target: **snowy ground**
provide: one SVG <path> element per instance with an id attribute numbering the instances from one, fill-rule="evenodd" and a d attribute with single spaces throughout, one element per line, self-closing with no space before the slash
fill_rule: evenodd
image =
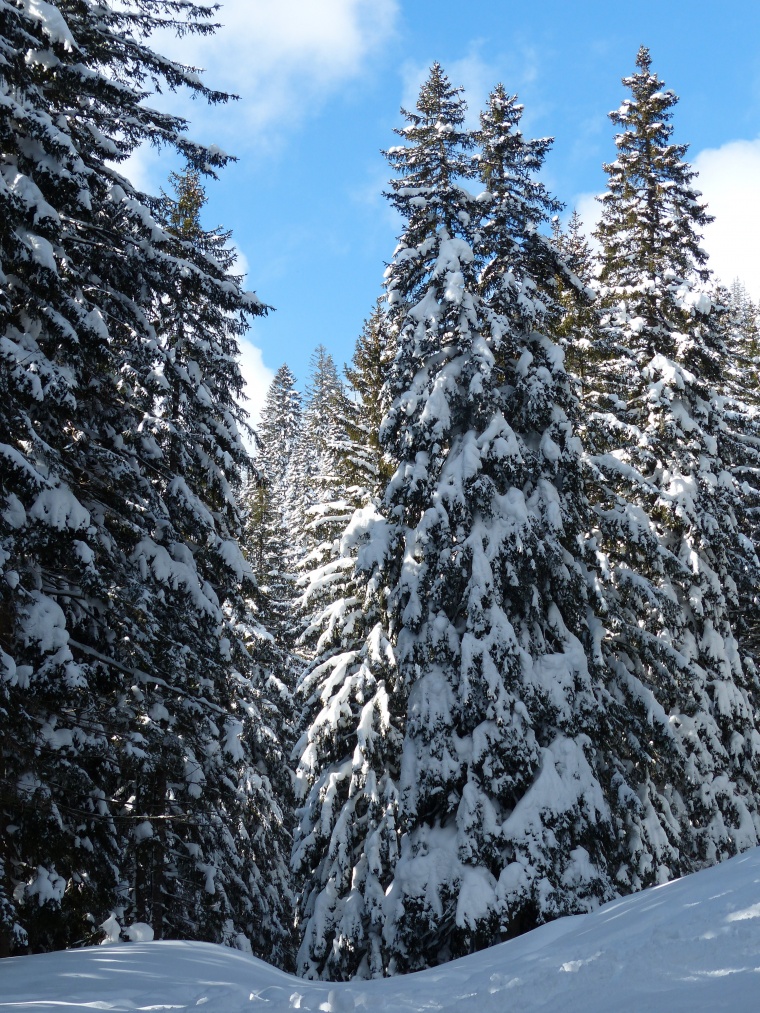
<path id="1" fill-rule="evenodd" d="M 172 942 L 115 944 L 91 949 L 0 961 L 0 1011 L 83 1011 L 186 1010 L 201 1006 L 204 1013 L 283 1013 L 294 1009 L 343 1013 L 356 1010 L 377 1013 L 489 1013 L 551 1011 L 558 1013 L 692 1013 L 696 1011 L 754 1013 L 760 1009 L 760 848 L 707 871 L 605 906 L 593 914 L 560 920 L 510 942 L 434 970 L 388 980 L 337 985 L 304 982 L 239 953 L 208 944 Z"/>

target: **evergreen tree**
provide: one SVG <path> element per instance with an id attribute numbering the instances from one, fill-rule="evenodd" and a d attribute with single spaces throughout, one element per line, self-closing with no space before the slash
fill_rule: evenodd
<path id="1" fill-rule="evenodd" d="M 258 427 L 258 434 L 261 446 L 257 456 L 261 467 L 269 477 L 273 490 L 273 496 L 283 514 L 288 488 L 288 476 L 292 459 L 300 436 L 302 416 L 301 397 L 296 388 L 296 379 L 287 364 L 283 364 L 277 371 L 268 391 Z"/>
<path id="2" fill-rule="evenodd" d="M 746 559 L 760 554 L 760 386 L 758 379 L 759 352 L 758 343 L 758 312 L 744 287 L 737 279 L 729 290 L 718 285 L 715 295 L 717 314 L 721 324 L 722 352 L 722 372 L 720 388 L 715 399 L 722 416 L 722 457 L 741 494 L 741 508 L 737 513 L 737 523 L 749 543 L 737 565 L 741 578 L 737 581 L 738 605 L 734 613 L 734 626 L 742 651 L 749 655 L 754 665 L 760 664 L 760 623 L 758 619 L 758 587 L 753 568 L 746 566 Z"/>
<path id="3" fill-rule="evenodd" d="M 596 260 L 583 231 L 583 224 L 578 212 L 574 209 L 566 230 L 562 230 L 559 218 L 555 217 L 552 229 L 554 244 L 577 281 L 569 284 L 561 274 L 555 278 L 559 287 L 558 300 L 563 311 L 555 332 L 559 343 L 565 349 L 565 361 L 568 372 L 579 381 L 581 397 L 588 373 L 593 372 L 593 350 L 598 328 L 598 313 L 595 304 L 595 294 L 592 287 L 595 277 Z"/>
<path id="4" fill-rule="evenodd" d="M 236 542 L 238 519 L 234 500 L 243 454 L 232 395 L 240 387 L 235 338 L 246 317 L 264 308 L 229 275 L 230 255 L 217 235 L 205 249 L 181 235 L 180 220 L 163 217 L 161 204 L 137 193 L 109 163 L 124 159 L 143 140 L 174 145 L 188 160 L 192 171 L 210 172 L 227 158 L 187 139 L 184 121 L 152 109 L 146 100 L 150 84 L 188 88 L 214 102 L 226 97 L 205 87 L 196 74 L 156 54 L 141 40 L 168 22 L 180 32 L 208 32 L 210 8 L 190 3 L 123 3 L 116 8 L 71 3 L 27 5 L 0 2 L 0 81 L 7 99 L 0 120 L 4 156 L 0 192 L 0 308 L 2 405 L 0 409 L 2 594 L 0 704 L 8 718 L 0 723 L 1 830 L 0 953 L 47 949 L 96 940 L 106 916 L 132 913 L 153 922 L 158 934 L 182 932 L 241 944 L 258 921 L 276 938 L 281 903 L 257 878 L 253 852 L 265 868 L 280 830 L 262 754 L 241 755 L 240 742 L 268 737 L 255 711 L 254 666 L 237 633 L 246 573 Z M 242 849 L 233 841 L 248 823 L 259 839 Z M 186 870 L 200 889 L 178 889 Z M 150 862 L 137 857 L 150 846 Z"/>
<path id="5" fill-rule="evenodd" d="M 302 599 L 308 604 L 308 622 L 301 635 L 301 646 L 310 659 L 298 684 L 302 736 L 296 751 L 300 758 L 300 792 L 307 795 L 295 835 L 294 864 L 302 882 L 299 968 L 305 973 L 349 977 L 356 973 L 383 973 L 378 934 L 382 927 L 382 888 L 375 875 L 379 864 L 396 854 L 393 827 L 395 790 L 380 773 L 384 802 L 376 797 L 376 765 L 364 754 L 383 733 L 387 691 L 370 670 L 365 642 L 376 613 L 362 573 L 357 572 L 357 555 L 366 535 L 366 524 L 375 518 L 374 507 L 387 467 L 379 442 L 384 375 L 389 359 L 384 314 L 379 300 L 357 341 L 352 367 L 345 367 L 354 397 L 342 397 L 335 415 L 342 435 L 334 446 L 336 471 L 345 492 L 345 505 L 354 515 L 319 564 L 308 571 Z M 341 768 L 352 771 L 349 783 L 343 783 L 340 797 L 346 802 L 336 824 L 328 823 L 329 836 L 318 831 L 326 801 L 331 808 L 337 800 L 325 791 Z M 369 655 L 381 666 L 394 663 L 381 634 L 370 646 Z M 369 720 L 377 726 L 363 729 L 350 766 L 344 753 L 358 724 Z M 324 947 L 332 932 L 348 933 L 347 946 L 330 955 Z M 348 898 L 337 896 L 330 881 L 337 878 L 343 892 L 350 876 L 353 885 Z M 339 838 L 350 826 L 355 833 L 349 849 Z M 336 740 L 335 707 L 339 707 L 341 731 Z M 374 853 L 362 857 L 361 846 L 368 840 Z M 310 865 L 316 860 L 323 864 L 316 876 Z M 374 928 L 368 930 L 367 921 L 374 910 Z M 365 838 L 362 824 L 370 819 L 369 833 Z M 326 864 L 319 856 L 326 850 L 330 856 Z"/>
<path id="6" fill-rule="evenodd" d="M 291 647 L 294 634 L 293 611 L 297 592 L 294 572 L 297 559 L 297 551 L 292 531 L 294 520 L 292 482 L 296 451 L 301 431 L 301 398 L 295 387 L 295 378 L 287 365 L 283 365 L 278 370 L 267 393 L 257 432 L 257 452 L 249 478 L 245 499 L 248 516 L 246 531 L 246 549 L 253 566 L 265 604 L 265 625 L 276 633 L 283 646 Z"/>
<path id="7" fill-rule="evenodd" d="M 393 358 L 394 348 L 382 299 L 378 299 L 372 314 L 366 321 L 357 342 L 351 364 L 344 369 L 352 394 L 346 401 L 345 442 L 339 448 L 339 466 L 355 506 L 360 507 L 377 498 L 391 477 L 389 467 L 380 444 L 379 431 L 385 411 L 383 392 L 388 368 Z"/>
<path id="8" fill-rule="evenodd" d="M 55 947 L 97 938 L 98 924 L 118 898 L 120 842 L 109 794 L 119 762 L 104 698 L 123 680 L 118 665 L 130 670 L 136 588 L 128 576 L 128 558 L 142 524 L 140 505 L 150 499 L 139 430 L 150 396 L 147 387 L 155 356 L 155 339 L 146 320 L 145 294 L 158 289 L 163 258 L 145 256 L 156 249 L 156 230 L 137 194 L 105 160 L 123 160 L 143 138 L 176 146 L 195 162 L 219 166 L 225 160 L 188 141 L 182 120 L 156 111 L 144 102 L 148 79 L 188 87 L 213 101 L 221 99 L 187 70 L 152 53 L 139 39 L 160 23 L 170 4 L 157 4 L 152 14 L 129 2 L 114 10 L 82 3 L 33 7 L 6 0 L 0 6 L 0 83 L 5 99 L 0 117 L 3 157 L 0 173 L 0 331 L 2 338 L 0 441 L 4 465 L 0 468 L 2 585 L 2 697 L 7 720 L 0 722 L 2 913 L 0 953 Z M 175 23 L 190 32 L 206 32 L 208 9 L 187 3 Z"/>
<path id="9" fill-rule="evenodd" d="M 298 564 L 301 586 L 308 584 L 308 574 L 334 556 L 336 539 L 349 519 L 351 512 L 339 463 L 340 447 L 345 443 L 346 397 L 334 360 L 321 344 L 313 353 L 301 431 L 294 458 L 292 474 L 293 490 L 293 524 L 297 540 Z M 309 604 L 304 602 L 304 614 L 308 623 Z"/>
<path id="10" fill-rule="evenodd" d="M 609 178 L 598 235 L 601 246 L 601 334 L 595 350 L 596 403 L 586 426 L 598 532 L 599 565 L 605 579 L 608 608 L 605 652 L 611 675 L 618 740 L 624 747 L 613 775 L 633 784 L 635 795 L 621 798 L 616 814 L 620 852 L 617 879 L 622 889 L 637 889 L 718 860 L 756 842 L 757 777 L 756 674 L 742 657 L 733 620 L 757 579 L 757 558 L 743 534 L 743 494 L 728 466 L 732 450 L 719 391 L 726 348 L 722 337 L 724 316 L 709 283 L 700 230 L 711 220 L 692 185 L 695 173 L 684 160 L 686 145 L 672 143 L 672 110 L 678 99 L 651 70 L 649 51 L 641 48 L 635 73 L 623 81 L 632 94 L 610 118 L 623 129 L 616 137 L 617 159 L 605 167 Z"/>
<path id="11" fill-rule="evenodd" d="M 271 717 L 264 727 L 275 732 L 274 749 L 281 772 L 277 794 L 291 814 L 292 783 L 284 762 L 293 745 L 296 718 L 293 691 L 302 662 L 294 652 L 295 640 L 300 631 L 297 619 L 298 590 L 294 571 L 296 554 L 294 541 L 289 524 L 290 481 L 301 424 L 300 396 L 295 387 L 295 378 L 286 364 L 278 370 L 268 391 L 256 435 L 257 454 L 250 464 L 243 500 L 245 523 L 243 541 L 246 558 L 250 561 L 258 584 L 255 595 L 249 602 L 256 624 L 252 630 L 253 652 L 265 677 L 266 698 Z M 289 872 L 277 886 L 289 893 Z M 284 848 L 277 861 L 287 862 Z"/>
<path id="12" fill-rule="evenodd" d="M 320 505 L 318 515 L 322 528 L 329 534 L 306 559 L 301 581 L 305 624 L 300 637 L 300 647 L 310 660 L 301 688 L 310 682 L 310 672 L 320 667 L 341 643 L 341 649 L 361 646 L 354 636 L 355 631 L 347 626 L 346 619 L 357 607 L 361 590 L 355 570 L 357 542 L 342 537 L 356 512 L 370 514 L 390 475 L 379 441 L 379 430 L 383 414 L 382 389 L 390 357 L 384 312 L 379 300 L 372 315 L 367 321 L 357 341 L 352 366 L 345 369 L 352 393 L 339 392 L 330 402 L 331 423 L 328 465 L 334 473 L 331 484 L 333 499 Z"/>
<path id="13" fill-rule="evenodd" d="M 272 781 L 282 792 L 288 787 L 281 748 L 277 743 L 277 698 L 288 699 L 284 687 L 273 684 L 268 637 L 260 637 L 259 658 L 251 658 L 247 628 L 255 625 L 248 602 L 256 595 L 256 585 L 237 544 L 242 532 L 237 499 L 248 458 L 238 430 L 244 419 L 238 405 L 243 383 L 237 362 L 237 337 L 247 327 L 246 315 L 265 308 L 239 285 L 228 232 L 203 230 L 199 217 L 206 197 L 197 171 L 190 168 L 172 177 L 177 197 L 163 197 L 162 220 L 170 239 L 164 288 L 155 304 L 155 328 L 162 354 L 153 416 L 144 420 L 143 433 L 152 433 L 156 448 L 152 485 L 163 511 L 132 553 L 147 582 L 143 594 L 145 663 L 162 674 L 161 684 L 146 686 L 131 708 L 132 736 L 140 732 L 143 756 L 133 750 L 121 769 L 135 784 L 135 808 L 157 816 L 138 825 L 134 846 L 126 855 L 134 885 L 125 914 L 151 924 L 156 936 L 215 939 L 249 947 L 252 937 L 267 955 L 288 951 L 287 871 L 276 859 L 286 830 Z"/>
<path id="14" fill-rule="evenodd" d="M 729 308 L 732 333 L 731 349 L 738 368 L 740 388 L 756 403 L 758 398 L 760 355 L 760 308 L 751 298 L 742 282 L 735 278 L 725 301 Z"/>
<path id="15" fill-rule="evenodd" d="M 560 351 L 546 336 L 545 325 L 558 311 L 547 299 L 556 273 L 568 274 L 549 241 L 536 233 L 556 205 L 530 174 L 539 166 L 548 143 L 525 141 L 519 131 L 520 107 L 499 87 L 484 114 L 479 165 L 489 191 L 476 198 L 463 185 L 476 174 L 461 96 L 436 63 L 400 133 L 405 143 L 387 154 L 397 172 L 391 198 L 406 224 L 388 273 L 388 323 L 395 354 L 382 396 L 389 406 L 379 434 L 386 461 L 397 465 L 377 506 L 355 516 L 342 541 L 355 550 L 361 592 L 338 623 L 334 650 L 304 683 L 311 720 L 300 744 L 304 800 L 294 859 L 304 881 L 300 970 L 311 975 L 346 977 L 417 969 L 468 952 L 554 915 L 587 908 L 613 892 L 605 855 L 614 849 L 611 813 L 597 769 L 602 697 L 584 653 L 590 638 L 585 574 L 576 559 L 583 523 L 579 449 L 563 406 L 573 402 Z"/>
<path id="16" fill-rule="evenodd" d="M 387 278 L 399 349 L 391 376 L 393 403 L 383 427 L 385 444 L 401 463 L 386 492 L 383 509 L 403 530 L 404 558 L 391 586 L 391 608 L 401 684 L 408 695 L 406 734 L 400 777 L 405 842 L 389 896 L 390 967 L 411 970 L 468 952 L 559 914 L 582 909 L 613 893 L 606 861 L 612 831 L 609 807 L 599 780 L 596 742 L 603 713 L 584 649 L 590 638 L 584 575 L 577 559 L 583 524 L 579 447 L 566 414 L 572 398 L 559 349 L 546 335 L 559 310 L 551 295 L 556 274 L 570 275 L 540 229 L 558 205 L 534 178 L 550 142 L 525 140 L 519 127 L 522 108 L 499 85 L 481 119 L 477 166 L 488 191 L 476 201 L 463 187 L 461 178 L 471 175 L 462 101 L 435 66 L 404 136 L 409 144 L 390 156 L 402 177 L 394 183 L 394 203 L 408 223 Z"/>

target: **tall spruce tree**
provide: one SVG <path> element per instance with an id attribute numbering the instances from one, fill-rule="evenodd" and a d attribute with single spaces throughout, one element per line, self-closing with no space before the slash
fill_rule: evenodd
<path id="1" fill-rule="evenodd" d="M 48 949 L 96 940 L 106 915 L 132 912 L 153 921 L 159 933 L 182 932 L 243 944 L 255 922 L 277 923 L 280 901 L 256 878 L 253 850 L 266 862 L 277 834 L 277 815 L 261 755 L 241 753 L 241 741 L 267 737 L 248 692 L 253 663 L 241 646 L 239 605 L 246 574 L 235 539 L 238 522 L 233 498 L 243 454 L 232 395 L 239 385 L 234 342 L 244 317 L 263 309 L 229 274 L 229 254 L 217 262 L 162 215 L 161 204 L 137 193 L 110 163 L 124 159 L 143 140 L 173 145 L 197 172 L 223 165 L 227 157 L 189 141 L 183 120 L 155 110 L 146 101 L 151 84 L 188 88 L 215 103 L 226 97 L 207 88 L 195 73 L 154 53 L 142 40 L 167 22 L 181 32 L 210 32 L 209 8 L 195 3 L 121 3 L 117 8 L 71 3 L 30 5 L 5 0 L 0 5 L 0 81 L 5 97 L 0 120 L 4 156 L 0 168 L 0 309 L 2 406 L 0 410 L 0 552 L 2 564 L 0 775 L 0 953 Z M 200 889 L 169 897 L 173 866 L 188 872 Z M 257 843 L 243 855 L 234 840 L 244 825 Z M 200 341 L 195 349 L 179 332 L 184 320 Z M 151 839 L 154 859 L 144 865 L 136 855 Z M 187 294 L 200 302 L 178 309 Z"/>
<path id="2" fill-rule="evenodd" d="M 302 580 L 305 623 L 300 640 L 301 649 L 309 658 L 309 671 L 318 668 L 339 642 L 344 651 L 359 633 L 346 624 L 346 608 L 350 612 L 357 606 L 359 590 L 355 570 L 357 543 L 341 536 L 357 510 L 371 513 L 389 478 L 388 465 L 379 442 L 379 430 L 383 415 L 383 392 L 385 376 L 391 357 L 384 310 L 379 300 L 373 313 L 366 322 L 357 341 L 352 363 L 345 371 L 351 388 L 330 399 L 331 433 L 329 467 L 334 473 L 331 488 L 340 497 L 321 506 L 319 516 L 332 541 L 323 540 L 320 549 L 309 557 Z M 301 691 L 311 682 L 308 670 L 302 682 Z"/>
<path id="3" fill-rule="evenodd" d="M 753 301 L 745 286 L 739 279 L 735 279 L 725 300 L 729 308 L 731 331 L 731 350 L 736 361 L 739 384 L 742 391 L 756 404 L 758 397 L 760 359 L 760 306 Z"/>
<path id="4" fill-rule="evenodd" d="M 310 659 L 298 684 L 302 735 L 298 746 L 300 794 L 306 795 L 295 837 L 294 864 L 302 885 L 299 968 L 305 973 L 350 977 L 356 973 L 383 973 L 378 937 L 382 927 L 382 884 L 377 880 L 378 848 L 396 854 L 392 815 L 395 804 L 395 789 L 383 785 L 389 820 L 373 795 L 378 781 L 364 753 L 383 728 L 382 709 L 387 692 L 367 668 L 365 640 L 377 616 L 362 573 L 357 572 L 357 555 L 381 489 L 387 464 L 379 444 L 383 384 L 388 362 L 387 328 L 380 300 L 356 343 L 352 366 L 345 368 L 353 393 L 341 399 L 340 436 L 334 448 L 336 468 L 345 492 L 344 507 L 354 514 L 319 564 L 308 571 L 303 597 L 308 606 L 308 619 L 300 644 Z M 345 778 L 339 794 L 344 806 L 337 823 L 328 822 L 329 836 L 318 831 L 323 817 L 326 787 L 340 769 L 352 771 L 350 781 Z M 332 933 L 346 936 L 347 945 L 330 954 L 325 947 Z M 370 652 L 380 658 L 387 650 L 380 635 Z M 359 725 L 380 717 L 379 727 L 357 731 Z M 349 827 L 353 837 L 349 848 L 339 838 Z M 362 849 L 368 840 L 374 853 L 362 856 Z M 349 767 L 345 749 L 355 748 Z M 317 874 L 310 863 L 321 860 L 322 867 Z M 333 890 L 332 881 L 339 881 L 341 896 Z M 352 882 L 351 892 L 345 897 L 348 876 Z M 318 857 L 326 850 L 329 854 L 328 863 Z M 336 734 L 336 706 L 340 731 Z"/>
<path id="5" fill-rule="evenodd" d="M 742 499 L 737 519 L 741 532 L 749 541 L 751 548 L 744 552 L 745 558 L 751 558 L 753 550 L 760 558 L 760 399 L 758 329 L 759 322 L 757 309 L 741 282 L 736 280 L 729 291 L 723 286 L 718 286 L 715 293 L 716 315 L 720 317 L 722 345 L 722 371 L 720 387 L 716 401 L 722 416 L 722 455 L 726 468 L 731 472 Z M 760 665 L 760 603 L 754 570 L 744 570 L 744 579 L 737 582 L 738 606 L 734 613 L 734 625 L 742 650 L 750 656 L 753 665 Z"/>
<path id="6" fill-rule="evenodd" d="M 384 300 L 379 298 L 372 313 L 366 321 L 357 341 L 351 365 L 345 367 L 345 374 L 350 386 L 350 397 L 346 399 L 345 442 L 339 449 L 339 466 L 356 507 L 363 506 L 380 495 L 391 476 L 380 442 L 379 433 L 385 410 L 383 395 L 387 371 L 394 354 L 394 344 L 390 333 Z"/>
<path id="7" fill-rule="evenodd" d="M 305 802 L 296 836 L 296 864 L 305 880 L 300 967 L 306 974 L 343 977 L 418 969 L 467 952 L 558 914 L 586 908 L 614 892 L 605 856 L 614 849 L 611 809 L 599 776 L 603 693 L 585 657 L 591 641 L 586 575 L 576 559 L 583 522 L 579 448 L 564 410 L 573 400 L 559 350 L 545 334 L 555 309 L 548 297 L 556 273 L 569 276 L 549 241 L 537 232 L 556 204 L 533 178 L 549 142 L 524 140 L 519 130 L 521 108 L 499 87 L 484 114 L 478 163 L 472 159 L 473 137 L 464 127 L 464 100 L 436 63 L 400 133 L 405 143 L 387 153 L 397 173 L 391 197 L 406 223 L 388 273 L 388 329 L 396 351 L 383 394 L 389 406 L 379 437 L 387 462 L 397 465 L 375 511 L 356 515 L 343 541 L 356 544 L 364 640 L 328 658 L 311 675 L 311 722 L 300 743 Z M 467 192 L 477 164 L 489 189 L 480 197 Z M 363 633 L 355 609 L 347 611 L 346 627 Z"/>
<path id="8" fill-rule="evenodd" d="M 303 594 L 310 610 L 308 623 L 302 635 L 302 645 L 310 657 L 296 690 L 301 714 L 301 735 L 293 754 L 297 762 L 296 792 L 300 805 L 294 837 L 292 864 L 300 897 L 296 923 L 300 943 L 296 970 L 305 976 L 344 980 L 356 977 L 378 977 L 387 972 L 387 949 L 384 943 L 385 893 L 398 857 L 398 792 L 395 784 L 402 742 L 402 715 L 394 691 L 396 684 L 396 659 L 383 622 L 386 590 L 375 570 L 386 527 L 371 501 L 354 512 L 332 555 L 310 572 Z"/>
<path id="9" fill-rule="evenodd" d="M 150 77 L 220 100 L 189 72 L 151 52 L 139 39 L 174 5 L 159 3 L 151 13 L 130 2 L 115 10 L 83 4 L 29 6 L 7 0 L 0 4 L 0 84 L 4 97 L 0 122 L 3 152 L 0 194 L 0 307 L 2 407 L 0 417 L 2 524 L 2 691 L 4 714 L 0 727 L 2 793 L 0 953 L 67 945 L 97 938 L 99 921 L 116 902 L 120 888 L 120 836 L 109 795 L 119 763 L 103 695 L 111 696 L 131 664 L 130 640 L 135 631 L 134 601 L 140 593 L 129 575 L 129 555 L 143 525 L 140 505 L 153 498 L 143 465 L 139 429 L 150 399 L 148 381 L 156 355 L 156 339 L 146 320 L 145 294 L 158 289 L 163 258 L 145 256 L 156 249 L 157 230 L 137 195 L 105 160 L 124 159 L 143 138 L 176 145 L 193 161 L 220 165 L 225 160 L 187 141 L 182 120 L 156 111 L 143 101 Z M 180 19 L 189 32 L 208 30 L 208 9 L 187 3 Z"/>
<path id="10" fill-rule="evenodd" d="M 620 888 L 637 889 L 723 858 L 757 841 L 757 676 L 737 643 L 737 612 L 757 581 L 757 557 L 743 533 L 744 493 L 729 465 L 732 449 L 720 390 L 726 353 L 722 310 L 711 286 L 699 232 L 711 220 L 692 185 L 695 173 L 684 159 L 687 147 L 673 142 L 672 110 L 677 100 L 652 70 L 649 51 L 641 47 L 635 73 L 623 81 L 632 94 L 610 117 L 619 128 L 616 160 L 605 167 L 609 177 L 597 236 L 601 245 L 601 334 L 595 350 L 596 403 L 586 426 L 598 534 L 599 564 L 605 578 L 608 605 L 606 651 L 622 751 L 614 774 L 632 783 L 636 792 L 617 809 Z"/>
<path id="11" fill-rule="evenodd" d="M 158 817 L 138 825 L 130 855 L 134 888 L 125 913 L 151 924 L 157 937 L 207 938 L 248 947 L 254 938 L 261 953 L 283 955 L 288 945 L 287 871 L 277 857 L 285 838 L 285 818 L 275 798 L 289 787 L 276 732 L 287 715 L 287 690 L 272 679 L 272 655 L 266 630 L 251 637 L 247 632 L 258 627 L 249 607 L 258 590 L 238 545 L 243 528 L 237 502 L 248 456 L 239 433 L 244 418 L 238 404 L 243 382 L 237 362 L 237 337 L 247 328 L 247 315 L 265 308 L 240 286 L 228 233 L 203 228 L 199 217 L 206 198 L 199 173 L 190 167 L 172 178 L 177 196 L 165 197 L 160 211 L 172 258 L 153 315 L 162 357 L 156 375 L 155 413 L 144 421 L 143 432 L 156 446 L 152 484 L 163 511 L 132 554 L 146 579 L 144 661 L 163 676 L 155 686 L 148 684 L 132 705 L 131 736 L 140 732 L 143 756 L 133 750 L 121 770 L 135 782 L 135 807 Z"/>
<path id="12" fill-rule="evenodd" d="M 279 755 L 280 776 L 276 781 L 281 802 L 287 801 L 286 810 L 292 827 L 292 786 L 286 759 L 292 747 L 296 717 L 293 692 L 302 661 L 294 652 L 295 640 L 300 630 L 297 618 L 296 545 L 290 523 L 291 479 L 301 426 L 301 400 L 290 368 L 285 364 L 278 369 L 268 391 L 255 435 L 257 451 L 249 466 L 242 502 L 245 516 L 243 543 L 245 556 L 251 563 L 257 582 L 256 594 L 249 602 L 257 623 L 251 631 L 253 651 L 264 674 L 271 720 L 267 724 L 268 731 L 277 730 L 273 745 Z M 287 864 L 290 841 L 287 848 L 277 859 Z M 278 890 L 288 886 L 281 880 Z"/>
<path id="13" fill-rule="evenodd" d="M 304 409 L 303 422 L 292 468 L 293 494 L 293 522 L 297 541 L 299 582 L 303 588 L 309 585 L 309 575 L 335 556 L 336 541 L 352 512 L 346 497 L 346 486 L 340 464 L 340 448 L 345 444 L 347 408 L 344 388 L 333 358 L 321 344 L 313 353 Z M 304 623 L 308 627 L 313 609 L 317 604 L 308 597 L 300 603 Z"/>
<path id="14" fill-rule="evenodd" d="M 551 295 L 556 274 L 570 275 L 541 229 L 558 206 L 535 177 L 550 141 L 524 139 L 520 127 L 522 107 L 499 85 L 482 116 L 476 165 L 487 190 L 476 201 L 463 186 L 472 173 L 462 100 L 436 66 L 403 133 L 408 145 L 389 153 L 397 172 L 393 201 L 408 223 L 388 273 L 388 294 L 399 347 L 390 380 L 394 400 L 383 427 L 384 443 L 400 461 L 382 508 L 403 532 L 404 555 L 392 584 L 390 611 L 407 716 L 400 780 L 405 841 L 388 899 L 390 967 L 411 970 L 462 954 L 562 913 L 586 908 L 613 892 L 606 862 L 612 835 L 610 812 L 597 769 L 601 703 L 586 655 L 590 634 L 584 575 L 577 559 L 584 521 L 580 491 L 580 449 L 565 411 L 573 401 L 559 348 L 546 336 L 557 308 Z"/>

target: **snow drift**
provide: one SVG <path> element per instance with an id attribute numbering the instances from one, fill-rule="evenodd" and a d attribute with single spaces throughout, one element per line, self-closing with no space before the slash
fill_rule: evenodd
<path id="1" fill-rule="evenodd" d="M 202 1007 L 204 1013 L 284 1013 L 291 1010 L 388 1013 L 502 1013 L 506 1010 L 582 1013 L 695 1013 L 699 1011 L 756 1012 L 760 985 L 760 849 L 755 849 L 713 868 L 605 905 L 594 913 L 561 919 L 514 940 L 435 969 L 390 979 L 338 984 L 303 981 L 241 953 L 210 944 L 178 942 L 128 943 L 0 961 L 0 1011 L 89 1011 L 186 1010 Z"/>

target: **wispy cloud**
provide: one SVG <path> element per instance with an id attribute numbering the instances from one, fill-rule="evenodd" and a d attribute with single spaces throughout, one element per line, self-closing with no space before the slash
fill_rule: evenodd
<path id="1" fill-rule="evenodd" d="M 564 219 L 568 220 L 573 211 L 577 211 L 583 223 L 584 231 L 594 249 L 598 249 L 598 245 L 592 234 L 600 221 L 602 208 L 596 194 L 589 192 L 579 194 L 570 202 L 565 210 Z"/>
<path id="2" fill-rule="evenodd" d="M 161 187 L 166 187 L 169 173 L 172 169 L 178 167 L 176 156 L 164 149 L 163 151 L 149 145 L 145 144 L 139 147 L 124 161 L 114 167 L 124 176 L 139 190 L 145 193 L 157 193 Z"/>
<path id="3" fill-rule="evenodd" d="M 215 112 L 214 120 L 223 130 L 233 122 L 238 147 L 254 134 L 257 144 L 305 119 L 333 93 L 365 70 L 368 60 L 394 33 L 398 15 L 398 0 L 227 0 L 219 13 L 220 29 L 211 37 L 158 38 L 162 51 L 182 62 L 203 68 L 209 85 L 240 95 L 240 101 L 223 113 Z M 195 122 L 206 118 L 197 104 L 185 110 Z"/>

